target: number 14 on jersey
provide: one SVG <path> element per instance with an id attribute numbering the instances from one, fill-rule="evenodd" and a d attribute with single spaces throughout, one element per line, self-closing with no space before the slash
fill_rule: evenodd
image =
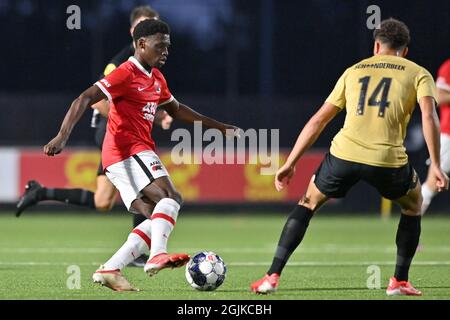
<path id="1" fill-rule="evenodd" d="M 392 78 L 388 78 L 384 77 L 378 84 L 373 92 L 368 99 L 367 104 L 370 107 L 379 107 L 378 116 L 380 117 L 384 117 L 386 108 L 389 107 L 388 95 L 392 80 Z M 363 115 L 366 103 L 366 99 L 369 83 L 371 79 L 370 75 L 365 77 L 361 78 L 360 77 L 359 81 L 362 85 L 358 104 L 357 111 L 357 115 Z M 381 94 L 380 100 L 377 100 L 377 97 Z"/>

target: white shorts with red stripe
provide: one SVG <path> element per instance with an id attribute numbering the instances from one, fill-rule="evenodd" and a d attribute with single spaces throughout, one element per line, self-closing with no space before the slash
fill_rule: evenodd
<path id="1" fill-rule="evenodd" d="M 122 200 L 129 211 L 133 213 L 139 213 L 131 207 L 133 201 L 143 197 L 142 190 L 156 179 L 165 176 L 169 176 L 168 172 L 160 160 L 156 153 L 150 150 L 145 150 L 120 162 L 114 164 L 106 168 L 106 175 L 116 188 L 119 190 Z"/>

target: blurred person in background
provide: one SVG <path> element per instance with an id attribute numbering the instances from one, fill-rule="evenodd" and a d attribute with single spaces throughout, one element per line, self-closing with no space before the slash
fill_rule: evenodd
<path id="1" fill-rule="evenodd" d="M 450 173 L 450 59 L 447 59 L 439 68 L 436 82 L 437 92 L 437 101 L 440 108 L 440 124 L 441 132 L 440 137 L 441 147 L 440 151 L 441 161 L 441 169 L 448 174 Z M 430 166 L 427 178 L 422 187 L 422 193 L 423 201 L 421 209 L 421 215 L 425 214 L 433 198 L 438 192 L 436 185 L 436 181 L 432 166 Z"/>

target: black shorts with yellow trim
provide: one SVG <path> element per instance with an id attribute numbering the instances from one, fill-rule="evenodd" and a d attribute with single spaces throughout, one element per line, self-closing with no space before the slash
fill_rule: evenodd
<path id="1" fill-rule="evenodd" d="M 376 188 L 383 197 L 392 200 L 397 199 L 407 194 L 410 190 L 415 188 L 418 182 L 418 178 L 417 174 L 410 163 L 398 168 L 378 167 L 360 163 L 344 160 L 327 153 L 324 159 L 315 173 L 315 178 L 314 182 L 317 188 L 326 196 L 332 198 L 340 198 L 344 197 L 351 187 L 361 180 Z"/>

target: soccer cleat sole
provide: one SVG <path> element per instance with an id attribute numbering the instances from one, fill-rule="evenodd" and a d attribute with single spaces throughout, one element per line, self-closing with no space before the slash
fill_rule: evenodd
<path id="1" fill-rule="evenodd" d="M 257 294 L 266 295 L 276 292 L 277 289 L 272 287 L 270 284 L 263 283 L 263 284 L 256 288 L 252 288 L 252 291 Z"/>
<path id="2" fill-rule="evenodd" d="M 131 288 L 125 289 L 116 287 L 110 284 L 104 279 L 103 275 L 95 272 L 92 278 L 94 283 L 99 284 L 104 287 L 106 287 L 114 291 L 121 292 L 127 292 L 131 291 L 132 292 L 136 292 L 140 291 L 140 290 L 131 286 L 129 287 Z"/>
<path id="3" fill-rule="evenodd" d="M 399 288 L 398 289 L 386 290 L 386 294 L 389 296 L 422 296 L 422 294 L 421 292 L 415 293 L 407 293 L 403 291 Z"/>

